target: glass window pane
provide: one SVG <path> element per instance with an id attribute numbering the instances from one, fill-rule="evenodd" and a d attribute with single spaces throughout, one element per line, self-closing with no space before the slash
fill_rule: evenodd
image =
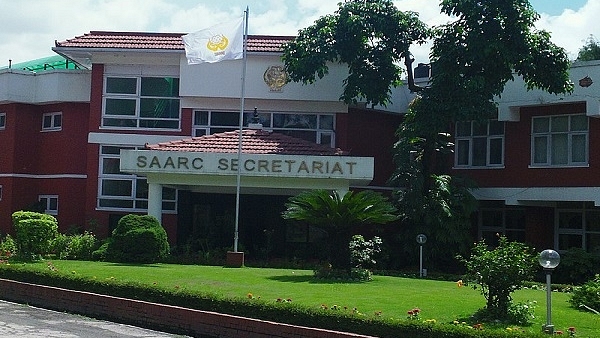
<path id="1" fill-rule="evenodd" d="M 583 227 L 582 212 L 567 212 L 563 211 L 559 213 L 559 229 L 582 229 Z"/>
<path id="2" fill-rule="evenodd" d="M 49 201 L 48 210 L 54 210 L 54 211 L 58 210 L 58 199 L 56 198 L 49 198 Z"/>
<path id="3" fill-rule="evenodd" d="M 485 209 L 481 210 L 481 217 L 482 223 L 481 223 L 483 227 L 496 227 L 501 228 L 503 225 L 503 211 L 501 210 L 488 209 Z"/>
<path id="4" fill-rule="evenodd" d="M 239 126 L 239 112 L 212 112 L 211 117 L 211 125 L 214 126 Z"/>
<path id="5" fill-rule="evenodd" d="M 568 127 L 569 117 L 567 116 L 557 116 L 551 118 L 551 131 L 554 132 L 564 132 L 568 131 Z"/>
<path id="6" fill-rule="evenodd" d="M 487 138 L 473 138 L 473 153 L 472 166 L 485 166 L 487 162 Z"/>
<path id="7" fill-rule="evenodd" d="M 139 123 L 139 127 L 142 128 L 147 128 L 174 129 L 178 129 L 179 127 L 179 121 L 177 120 L 153 120 L 147 119 L 149 120 L 140 120 Z"/>
<path id="8" fill-rule="evenodd" d="M 504 122 L 494 120 L 489 122 L 489 135 L 504 135 Z"/>
<path id="9" fill-rule="evenodd" d="M 317 129 L 317 116 L 310 114 L 274 114 L 273 119 L 273 127 L 280 128 L 285 128 L 308 129 Z"/>
<path id="10" fill-rule="evenodd" d="M 588 234 L 586 237 L 586 250 L 591 253 L 599 254 L 600 252 L 600 234 Z"/>
<path id="11" fill-rule="evenodd" d="M 539 137 L 535 137 L 534 140 L 534 163 L 539 164 L 544 164 L 548 162 L 547 159 L 547 138 L 546 136 L 543 136 Z"/>
<path id="12" fill-rule="evenodd" d="M 103 126 L 120 127 L 131 128 L 133 128 L 137 127 L 135 119 L 116 119 L 104 118 L 103 121 Z"/>
<path id="13" fill-rule="evenodd" d="M 333 147 L 332 140 L 332 134 L 330 133 L 321 133 L 320 140 L 320 144 L 327 145 Z"/>
<path id="14" fill-rule="evenodd" d="M 172 188 L 163 187 L 163 200 L 168 200 L 172 201 L 176 200 L 176 194 L 177 190 Z"/>
<path id="15" fill-rule="evenodd" d="M 5 127 L 6 119 L 6 115 L 4 114 L 0 114 L 0 128 L 4 128 Z"/>
<path id="16" fill-rule="evenodd" d="M 600 212 L 596 211 L 589 211 L 587 212 L 586 213 L 586 231 L 596 231 L 600 232 Z"/>
<path id="17" fill-rule="evenodd" d="M 147 199 L 148 199 L 148 185 L 146 180 L 144 179 L 137 179 L 136 182 L 136 198 Z"/>
<path id="18" fill-rule="evenodd" d="M 105 101 L 105 115 L 118 115 L 135 116 L 136 112 L 136 99 L 113 99 L 107 98 Z"/>
<path id="19" fill-rule="evenodd" d="M 568 134 L 554 134 L 551 139 L 552 143 L 552 147 L 551 149 L 552 153 L 551 157 L 552 161 L 551 160 L 552 164 L 568 164 Z"/>
<path id="20" fill-rule="evenodd" d="M 104 196 L 132 196 L 132 180 L 117 180 L 103 179 L 102 182 L 102 189 L 101 194 Z"/>
<path id="21" fill-rule="evenodd" d="M 562 250 L 567 250 L 571 248 L 582 248 L 582 236 L 577 234 L 559 234 L 559 249 Z"/>
<path id="22" fill-rule="evenodd" d="M 121 174 L 120 169 L 120 162 L 119 158 L 103 158 L 102 161 L 102 174 Z"/>
<path id="23" fill-rule="evenodd" d="M 533 121 L 533 132 L 536 133 L 544 133 L 549 131 L 549 118 L 534 118 Z"/>
<path id="24" fill-rule="evenodd" d="M 99 207 L 112 208 L 132 208 L 133 206 L 133 200 L 108 199 L 99 199 Z"/>
<path id="25" fill-rule="evenodd" d="M 470 141 L 468 140 L 458 140 L 457 143 L 457 165 L 469 165 L 469 149 Z"/>
<path id="26" fill-rule="evenodd" d="M 582 163 L 587 162 L 586 155 L 587 154 L 586 147 L 587 143 L 587 139 L 586 135 L 572 135 L 572 162 L 578 162 Z"/>
<path id="27" fill-rule="evenodd" d="M 132 148 L 122 148 L 114 146 L 102 146 L 101 149 L 101 154 L 114 155 L 120 155 L 120 149 L 134 149 Z"/>
<path id="28" fill-rule="evenodd" d="M 298 138 L 311 142 L 315 143 L 317 142 L 316 137 L 316 132 L 314 131 L 310 131 L 290 130 L 284 130 L 282 131 L 278 131 L 281 133 L 290 136 Z"/>
<path id="29" fill-rule="evenodd" d="M 179 92 L 179 79 L 175 78 L 145 77 L 141 79 L 141 96 L 169 97 L 177 97 Z"/>
<path id="30" fill-rule="evenodd" d="M 162 99 L 154 98 L 148 99 L 143 97 L 140 101 L 140 117 L 168 118 L 179 118 L 179 100 Z"/>
<path id="31" fill-rule="evenodd" d="M 136 94 L 137 90 L 137 78 L 121 78 L 107 77 L 106 80 L 106 93 L 117 94 Z"/>
<path id="32" fill-rule="evenodd" d="M 526 241 L 525 231 L 515 231 L 507 230 L 505 236 L 511 241 L 517 241 L 523 243 L 527 242 Z"/>
<path id="33" fill-rule="evenodd" d="M 496 139 L 490 139 L 490 155 L 489 164 L 498 165 L 503 163 L 503 140 L 500 138 Z"/>
<path id="34" fill-rule="evenodd" d="M 45 115 L 43 118 L 43 128 L 51 128 L 52 126 L 52 116 L 50 115 Z"/>
<path id="35" fill-rule="evenodd" d="M 461 122 L 457 122 L 456 125 L 456 135 L 459 136 L 471 136 L 471 124 L 473 124 L 469 121 L 463 121 Z"/>
<path id="36" fill-rule="evenodd" d="M 484 136 L 488 135 L 488 126 L 487 121 L 485 122 L 481 122 L 475 121 L 473 124 L 473 136 Z"/>
<path id="37" fill-rule="evenodd" d="M 195 111 L 194 114 L 194 125 L 201 126 L 207 126 L 208 124 L 208 112 L 206 111 Z"/>
<path id="38" fill-rule="evenodd" d="M 573 115 L 575 116 L 571 116 L 571 126 L 570 130 L 573 131 L 584 131 L 588 130 L 588 117 L 585 115 Z"/>
<path id="39" fill-rule="evenodd" d="M 333 115 L 319 115 L 319 128 L 322 129 L 333 130 L 333 124 L 334 118 L 333 120 Z"/>
<path id="40" fill-rule="evenodd" d="M 507 229 L 525 229 L 525 210 L 506 210 L 505 215 L 506 218 L 505 225 Z"/>

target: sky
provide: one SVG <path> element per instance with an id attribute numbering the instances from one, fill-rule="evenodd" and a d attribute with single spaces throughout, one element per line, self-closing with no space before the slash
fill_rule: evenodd
<path id="1" fill-rule="evenodd" d="M 13 64 L 55 55 L 52 50 L 55 40 L 62 41 L 96 30 L 113 31 L 185 33 L 196 31 L 243 15 L 244 8 L 249 7 L 249 34 L 272 35 L 295 35 L 299 29 L 309 26 L 321 16 L 333 13 L 341 0 L 17 0 L 0 0 L 0 67 L 8 64 L 11 59 Z M 536 27 L 550 32 L 554 43 L 566 49 L 571 59 L 575 59 L 578 51 L 590 36 L 600 39 L 600 27 L 595 20 L 600 13 L 600 0 L 529 0 L 540 16 Z M 421 20 L 431 26 L 448 22 L 449 18 L 441 14 L 439 8 L 440 0 L 394 0 L 394 4 L 401 10 L 418 12 Z M 417 62 L 428 62 L 428 46 L 410 48 Z"/>

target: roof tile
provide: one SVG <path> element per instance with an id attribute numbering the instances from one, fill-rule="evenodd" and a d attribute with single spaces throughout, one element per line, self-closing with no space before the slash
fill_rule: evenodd
<path id="1" fill-rule="evenodd" d="M 87 48 L 107 48 L 130 49 L 147 49 L 170 50 L 184 50 L 183 42 L 181 38 L 186 33 L 160 33 L 138 32 L 121 32 L 99 31 L 90 31 L 92 32 L 74 38 L 59 42 L 55 42 L 56 47 Z M 277 36 L 255 35 L 248 35 L 248 52 L 281 52 L 281 47 L 284 43 L 293 39 L 293 36 Z"/>
<path id="2" fill-rule="evenodd" d="M 292 155 L 347 155 L 349 153 L 338 148 L 333 148 L 278 133 L 263 130 L 249 129 L 242 130 L 242 153 L 247 154 L 269 154 Z M 209 153 L 237 153 L 239 146 L 239 131 L 234 131 L 214 134 L 161 143 L 152 145 L 146 143 L 146 149 L 152 150 L 202 152 Z"/>

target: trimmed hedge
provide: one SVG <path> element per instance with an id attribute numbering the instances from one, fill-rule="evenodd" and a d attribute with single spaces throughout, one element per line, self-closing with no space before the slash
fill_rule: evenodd
<path id="1" fill-rule="evenodd" d="M 130 282 L 122 282 L 109 279 L 103 280 L 89 279 L 74 275 L 61 274 L 55 271 L 43 271 L 28 269 L 26 265 L 13 264 L 11 265 L 0 265 L 0 278 L 8 279 L 69 289 L 96 293 L 125 298 L 228 314 L 295 325 L 320 328 L 383 337 L 428 338 L 497 338 L 520 337 L 536 338 L 547 337 L 544 334 L 501 330 L 477 330 L 467 327 L 448 324 L 434 324 L 415 321 L 373 317 L 345 312 L 312 308 L 288 302 L 271 302 L 259 299 L 241 298 L 226 298 L 215 294 L 190 292 L 184 289 L 169 289 L 157 286 Z"/>

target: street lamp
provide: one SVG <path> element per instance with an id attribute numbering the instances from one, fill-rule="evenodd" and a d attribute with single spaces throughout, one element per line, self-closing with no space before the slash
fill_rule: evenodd
<path id="1" fill-rule="evenodd" d="M 425 234 L 419 234 L 418 236 L 417 234 L 416 240 L 420 247 L 420 251 L 419 249 L 420 255 L 420 263 L 419 276 L 422 277 L 424 276 L 423 263 L 423 244 L 425 244 L 427 240 L 427 238 Z"/>
<path id="2" fill-rule="evenodd" d="M 546 324 L 542 326 L 543 332 L 550 334 L 554 334 L 554 325 L 551 324 L 551 274 L 554 269 L 559 265 L 560 261 L 560 257 L 559 253 L 550 249 L 542 251 L 539 257 L 539 263 L 543 268 L 546 274 L 546 291 L 547 317 Z"/>

